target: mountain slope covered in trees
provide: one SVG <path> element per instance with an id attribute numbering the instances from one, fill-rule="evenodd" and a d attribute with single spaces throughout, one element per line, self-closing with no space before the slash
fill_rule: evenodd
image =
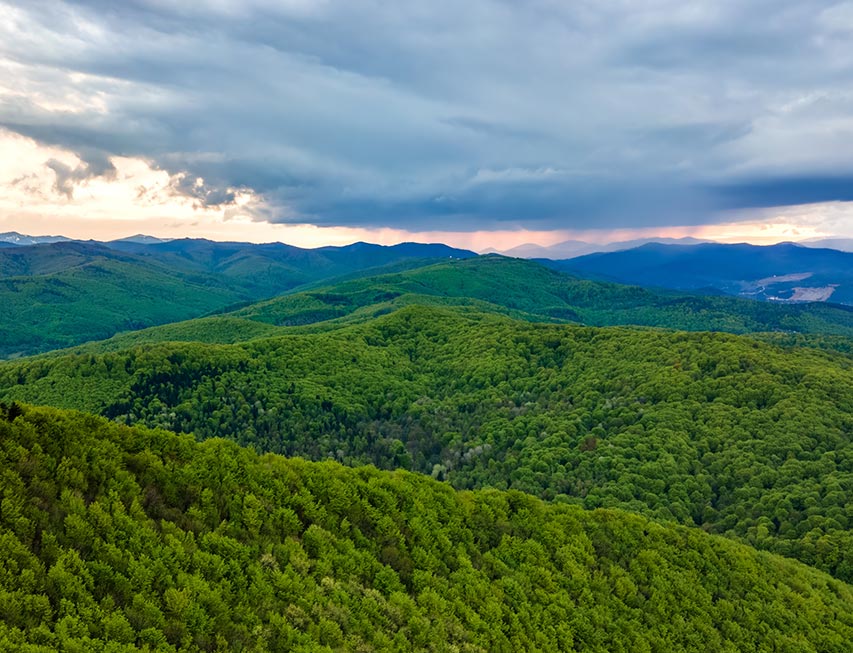
<path id="1" fill-rule="evenodd" d="M 255 244 L 238 242 L 221 242 L 188 238 L 155 243 L 116 241 L 105 244 L 111 248 L 131 253 L 141 258 L 186 271 L 214 275 L 245 289 L 252 297 L 263 298 L 277 295 L 298 286 L 360 271 L 408 261 L 420 262 L 475 257 L 475 252 L 450 247 L 442 244 L 401 243 L 393 246 L 384 246 L 360 242 L 345 246 L 329 246 L 309 249 L 278 243 Z"/>
<path id="2" fill-rule="evenodd" d="M 192 318 L 250 297 L 224 283 L 204 274 L 184 274 L 159 265 L 152 265 L 97 245 L 71 242 L 9 248 L 0 251 L 0 302 L 3 306 L 0 316 L 0 358 L 65 347 L 89 340 L 99 340 L 121 331 Z"/>
<path id="3" fill-rule="evenodd" d="M 232 343 L 264 335 L 333 329 L 348 323 L 363 322 L 409 305 L 449 307 L 480 313 L 491 312 L 533 322 L 574 322 L 592 325 L 631 325 L 676 328 L 695 331 L 710 330 L 738 333 L 780 332 L 802 344 L 844 349 L 853 333 L 853 309 L 819 304 L 777 305 L 742 299 L 656 293 L 637 287 L 589 281 L 552 271 L 535 262 L 494 256 L 430 264 L 395 272 L 340 280 L 336 284 L 288 294 L 198 321 L 192 320 L 119 335 L 106 342 L 92 343 L 75 351 L 88 352 L 115 350 L 147 342 L 190 341 Z M 807 339 L 798 334 L 812 334 Z"/>
<path id="4" fill-rule="evenodd" d="M 233 316 L 283 325 L 306 325 L 344 318 L 351 320 L 366 319 L 399 306 L 413 304 L 468 304 L 534 320 L 570 321 L 599 326 L 618 325 L 639 325 L 694 330 L 715 330 L 739 333 L 780 330 L 785 331 L 853 336 L 853 309 L 818 304 L 777 305 L 729 297 L 714 297 L 656 293 L 639 287 L 591 281 L 555 272 L 535 262 L 494 256 L 439 263 L 397 273 L 352 280 L 327 288 L 281 296 L 235 311 Z"/>
<path id="5" fill-rule="evenodd" d="M 149 244 L 125 241 L 106 244 L 74 241 L 8 247 L 0 251 L 0 303 L 5 308 L 0 314 L 0 358 L 40 352 L 109 337 L 115 333 L 197 317 L 235 305 L 241 305 L 286 292 L 300 284 L 385 265 L 412 266 L 453 256 L 474 256 L 473 252 L 436 245 L 403 244 L 391 247 L 361 244 L 340 248 L 302 249 L 279 244 L 214 243 L 202 240 L 185 240 Z"/>
<path id="6" fill-rule="evenodd" d="M 325 287 L 314 281 L 312 289 L 279 296 L 254 304 L 251 300 L 288 291 L 296 280 L 270 279 L 253 263 L 238 274 L 224 263 L 260 256 L 266 246 L 235 247 L 236 254 L 226 247 L 209 248 L 207 241 L 191 241 L 159 258 L 115 251 L 98 244 L 72 242 L 11 248 L 13 253 L 0 252 L 0 299 L 8 309 L 0 315 L 0 357 L 30 354 L 106 338 L 118 331 L 136 330 L 165 323 L 162 330 L 121 337 L 119 342 L 180 339 L 232 342 L 241 337 L 233 318 L 281 326 L 309 326 L 332 329 L 342 322 L 362 321 L 409 304 L 462 306 L 534 321 L 566 321 L 597 325 L 636 325 L 742 333 L 772 331 L 853 337 L 853 308 L 816 304 L 776 305 L 732 298 L 654 293 L 641 288 L 585 280 L 554 272 L 534 262 L 493 256 L 443 261 L 415 258 L 429 253 L 464 256 L 465 252 L 437 246 L 405 245 L 374 250 L 373 246 L 337 248 L 332 259 L 308 271 L 300 280 L 340 272 L 346 266 L 339 249 L 351 252 L 350 269 L 339 282 Z M 216 320 L 175 326 L 173 322 L 227 309 L 241 305 L 226 315 L 229 321 L 216 325 Z M 246 338 L 273 331 L 244 323 Z M 325 249 L 300 251 L 300 257 L 332 257 Z M 371 262 L 386 264 L 380 268 L 358 268 Z M 370 271 L 404 268 L 376 275 Z M 129 243 L 139 248 L 156 247 Z"/>
<path id="7" fill-rule="evenodd" d="M 0 364 L 0 397 L 83 409 L 123 421 L 193 433 L 201 439 L 224 436 L 260 450 L 390 468 L 403 467 L 433 475 L 461 488 L 511 488 L 586 507 L 618 507 L 732 536 L 764 549 L 797 558 L 848 580 L 853 579 L 853 441 L 853 360 L 843 354 L 804 348 L 780 348 L 733 335 L 538 324 L 458 308 L 411 306 L 366 322 L 323 332 L 275 336 L 232 345 L 161 343 L 101 354 L 83 353 Z"/>
<path id="8" fill-rule="evenodd" d="M 0 564 L 0 648 L 28 653 L 54 651 L 285 651 L 520 651 L 791 651 L 845 653 L 853 636 L 853 588 L 805 566 L 694 529 L 666 527 L 626 513 L 546 504 L 520 492 L 457 492 L 424 476 L 263 456 L 218 439 L 202 443 L 162 431 L 128 428 L 79 414 L 7 405 L 0 408 L 0 539 L 5 553 Z"/>

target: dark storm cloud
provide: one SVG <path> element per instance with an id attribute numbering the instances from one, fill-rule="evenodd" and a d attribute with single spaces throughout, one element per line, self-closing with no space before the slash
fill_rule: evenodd
<path id="1" fill-rule="evenodd" d="M 571 228 L 697 224 L 717 219 L 719 210 L 850 198 L 845 179 L 853 177 L 853 74 L 853 3 L 782 0 L 682 2 L 667 0 L 567 3 L 549 0 L 514 3 L 493 0 L 402 2 L 317 0 L 97 1 L 0 1 L 0 124 L 40 141 L 73 149 L 85 163 L 74 169 L 52 161 L 59 190 L 69 194 L 85 176 L 110 174 L 109 155 L 139 156 L 174 175 L 173 188 L 207 206 L 233 202 L 236 189 L 252 189 L 265 198 L 264 219 L 322 224 L 472 229 L 496 227 Z"/>
<path id="2" fill-rule="evenodd" d="M 754 179 L 732 184 L 714 189 L 715 193 L 722 201 L 733 207 L 756 207 L 777 206 L 828 201 L 853 201 L 853 175 L 842 176 L 777 177 L 770 179 Z"/>

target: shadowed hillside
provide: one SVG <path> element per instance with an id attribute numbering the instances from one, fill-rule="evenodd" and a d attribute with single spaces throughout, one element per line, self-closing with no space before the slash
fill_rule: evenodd
<path id="1" fill-rule="evenodd" d="M 624 251 L 592 254 L 571 259 L 545 263 L 556 269 L 588 277 L 618 282 L 675 289 L 686 291 L 720 292 L 756 299 L 781 302 L 796 301 L 830 301 L 836 303 L 853 304 L 853 253 L 820 248 L 812 248 L 790 243 L 762 246 L 743 244 L 730 245 L 714 243 L 706 243 L 691 246 L 652 244 Z"/>

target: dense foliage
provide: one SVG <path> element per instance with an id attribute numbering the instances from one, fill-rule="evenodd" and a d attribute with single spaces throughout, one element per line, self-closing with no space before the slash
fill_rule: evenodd
<path id="1" fill-rule="evenodd" d="M 9 357 L 68 346 L 89 340 L 103 339 L 119 331 L 141 328 L 199 316 L 247 297 L 210 278 L 179 274 L 159 267 L 146 265 L 120 257 L 103 257 L 96 251 L 57 260 L 48 256 L 49 272 L 12 276 L 0 276 L 0 358 Z M 28 247 L 15 247 L 13 251 L 32 249 Z M 59 270 L 52 269 L 60 265 L 70 266 Z"/>
<path id="2" fill-rule="evenodd" d="M 364 320 L 397 307 L 412 304 L 450 304 L 488 302 L 489 310 L 540 321 L 567 321 L 599 326 L 616 325 L 633 325 L 740 333 L 778 331 L 853 336 L 853 308 L 818 304 L 775 304 L 721 296 L 693 296 L 651 291 L 638 287 L 584 280 L 550 270 L 535 262 L 494 256 L 435 264 L 399 273 L 353 280 L 324 289 L 282 296 L 238 310 L 232 315 L 278 325 L 295 326 L 322 323 L 330 320 L 345 321 Z"/>
<path id="3" fill-rule="evenodd" d="M 801 348 L 781 348 L 730 335 L 535 324 L 492 315 L 428 307 L 409 307 L 367 322 L 320 333 L 280 336 L 231 345 L 165 343 L 96 355 L 87 353 L 0 365 L 0 397 L 90 410 L 121 421 L 193 433 L 201 439 L 224 436 L 264 451 L 425 472 L 461 488 L 511 488 L 587 507 L 617 507 L 739 538 L 757 547 L 797 558 L 849 581 L 853 575 L 853 360 L 841 354 Z"/>
<path id="4" fill-rule="evenodd" d="M 150 330 L 141 338 L 144 342 L 170 339 L 230 342 L 240 338 L 232 318 L 260 322 L 269 327 L 324 329 L 365 320 L 410 304 L 462 306 L 532 321 L 577 322 L 592 325 L 635 325 L 743 333 L 773 331 L 853 337 L 853 308 L 816 304 L 779 305 L 725 297 L 684 296 L 580 279 L 549 270 L 535 262 L 491 256 L 429 264 L 428 259 L 414 258 L 433 251 L 466 254 L 440 246 L 399 245 L 387 248 L 366 245 L 335 249 L 337 258 L 324 251 L 272 246 L 252 246 L 190 241 L 164 244 L 180 249 L 145 255 L 116 252 L 99 245 L 71 243 L 10 248 L 12 253 L 0 252 L 0 300 L 6 309 L 0 315 L 0 359 L 46 351 L 106 338 L 118 332 L 166 324 L 161 330 Z M 293 286 L 347 271 L 355 279 L 296 293 Z M 176 327 L 167 323 L 230 310 L 221 326 L 213 320 Z M 271 329 L 245 328 L 245 339 Z M 376 271 L 401 268 L 405 270 L 375 276 Z M 382 268 L 370 268 L 371 262 L 387 264 Z M 160 246 L 128 244 L 142 249 Z M 351 258 L 338 260 L 346 251 Z M 274 299 L 251 303 L 274 295 Z"/>
<path id="5" fill-rule="evenodd" d="M 0 414 L 0 649 L 29 653 L 53 651 L 345 651 L 666 651 L 847 652 L 853 637 L 853 588 L 812 569 L 693 529 L 662 526 L 625 513 L 547 504 L 518 492 L 454 492 L 447 486 L 418 475 L 262 456 L 220 439 L 197 444 L 189 437 L 116 425 L 90 416 L 6 404 Z"/>

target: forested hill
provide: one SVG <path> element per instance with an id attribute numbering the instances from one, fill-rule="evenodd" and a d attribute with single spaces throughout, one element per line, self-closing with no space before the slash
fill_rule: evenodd
<path id="1" fill-rule="evenodd" d="M 849 339 L 853 334 L 853 309 L 819 304 L 776 305 L 728 297 L 711 297 L 655 293 L 638 287 L 589 281 L 552 271 L 535 262 L 496 256 L 429 264 L 403 271 L 340 281 L 334 285 L 288 294 L 202 320 L 193 320 L 120 335 L 108 341 L 87 345 L 78 351 L 97 352 L 121 349 L 139 344 L 168 341 L 188 341 L 232 343 L 264 335 L 333 329 L 345 324 L 362 322 L 410 305 L 453 307 L 478 313 L 497 313 L 528 321 L 582 323 L 592 325 L 633 325 L 742 333 L 777 332 L 793 342 L 842 350 L 849 350 Z"/>
<path id="2" fill-rule="evenodd" d="M 853 587 L 810 568 L 691 528 L 665 527 L 627 513 L 547 504 L 518 492 L 459 492 L 423 476 L 260 455 L 220 439 L 201 443 L 166 432 L 124 427 L 85 415 L 7 405 L 0 409 L 0 546 L 0 649 L 25 653 L 88 651 L 398 651 L 787 651 L 847 653 L 853 637 Z"/>
<path id="3" fill-rule="evenodd" d="M 37 352 L 105 338 L 117 332 L 195 317 L 248 297 L 228 284 L 207 275 L 182 273 L 158 264 L 151 264 L 96 244 L 70 242 L 3 248 L 0 254 L 0 358 Z"/>
<path id="4" fill-rule="evenodd" d="M 229 342 L 271 331 L 253 324 L 237 330 L 234 318 L 279 326 L 335 327 L 341 321 L 361 321 L 409 304 L 460 305 L 534 321 L 567 321 L 595 325 L 640 325 L 695 330 L 718 330 L 739 333 L 773 331 L 853 337 L 853 308 L 819 304 L 776 305 L 732 298 L 655 293 L 638 287 L 589 281 L 552 271 L 535 262 L 494 256 L 470 258 L 474 254 L 437 245 L 402 244 L 391 248 L 360 244 L 347 247 L 304 250 L 278 245 L 177 241 L 151 244 L 123 243 L 132 252 L 117 251 L 96 243 L 67 242 L 8 248 L 0 253 L 0 300 L 6 308 L 0 315 L 0 358 L 36 353 L 109 337 L 114 333 L 170 323 L 161 330 L 141 335 L 141 340 L 186 339 Z M 173 328 L 172 322 L 228 310 L 228 306 L 244 306 L 228 314 L 229 323 L 216 324 L 216 320 Z M 321 288 L 315 285 L 330 275 L 346 279 Z M 313 289 L 281 295 L 308 280 Z M 252 305 L 258 298 L 277 297 Z"/>
<path id="5" fill-rule="evenodd" d="M 452 257 L 476 256 L 473 252 L 437 245 L 406 243 L 388 247 L 361 243 L 345 247 L 307 250 L 280 244 L 217 243 L 190 239 L 163 243 L 116 242 L 106 243 L 69 241 L 2 248 L 0 256 L 0 358 L 31 354 L 108 337 L 120 331 L 133 330 L 200 316 L 235 305 L 241 305 L 284 293 L 299 285 L 344 274 L 357 274 L 384 266 L 411 267 Z"/>
<path id="6" fill-rule="evenodd" d="M 345 246 L 329 246 L 309 249 L 278 243 L 254 244 L 242 242 L 221 242 L 188 238 L 163 242 L 143 243 L 131 241 L 116 241 L 104 244 L 112 249 L 132 253 L 138 257 L 182 270 L 215 275 L 245 288 L 256 298 L 273 296 L 304 284 L 403 262 L 430 262 L 449 259 L 462 259 L 476 256 L 475 252 L 451 247 L 442 244 L 402 243 L 386 246 L 360 242 Z"/>
<path id="7" fill-rule="evenodd" d="M 803 348 L 780 348 L 733 335 L 539 324 L 459 309 L 413 306 L 361 323 L 325 332 L 283 335 L 232 345 L 166 343 L 101 354 L 76 354 L 0 364 L 0 397 L 88 410 L 128 423 L 140 423 L 195 434 L 200 440 L 221 435 L 261 450 L 391 468 L 403 467 L 433 475 L 461 488 L 507 487 L 587 507 L 618 507 L 720 533 L 807 562 L 846 580 L 853 580 L 853 441 L 853 361 L 847 356 Z"/>
<path id="8" fill-rule="evenodd" d="M 232 312 L 231 316 L 281 325 L 306 325 L 344 318 L 351 320 L 365 319 L 400 306 L 412 304 L 453 305 L 463 304 L 533 320 L 572 321 L 590 325 L 637 325 L 693 330 L 713 330 L 740 333 L 767 331 L 783 331 L 853 336 L 853 308 L 813 304 L 779 305 L 729 297 L 694 296 L 652 292 L 639 287 L 591 281 L 556 272 L 532 261 L 494 256 L 439 263 L 402 272 L 351 280 L 328 288 L 282 296 Z"/>

